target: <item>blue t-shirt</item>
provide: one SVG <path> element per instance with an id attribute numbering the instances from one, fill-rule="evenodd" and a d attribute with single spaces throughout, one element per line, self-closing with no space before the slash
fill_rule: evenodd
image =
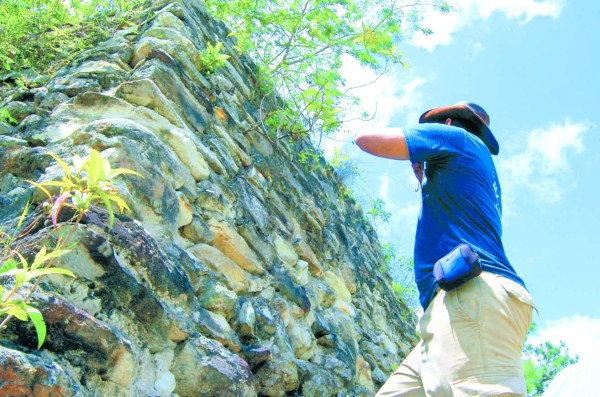
<path id="1" fill-rule="evenodd" d="M 426 309 L 438 289 L 432 274 L 434 263 L 461 243 L 469 244 L 479 256 L 483 270 L 504 276 L 525 286 L 511 265 L 505 254 L 501 238 L 502 231 L 501 218 L 501 191 L 494 164 L 489 151 L 483 142 L 476 136 L 461 128 L 435 123 L 426 123 L 404 129 L 411 162 L 425 162 L 425 178 L 422 185 L 422 204 L 416 231 L 414 258 L 415 279 L 419 292 L 421 306 Z"/>

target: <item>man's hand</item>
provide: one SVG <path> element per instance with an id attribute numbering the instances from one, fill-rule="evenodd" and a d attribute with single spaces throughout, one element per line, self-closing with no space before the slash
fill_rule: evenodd
<path id="1" fill-rule="evenodd" d="M 415 175 L 420 184 L 421 182 L 422 184 L 424 172 L 424 163 L 422 162 L 415 162 L 417 163 L 412 163 L 412 167 Z"/>

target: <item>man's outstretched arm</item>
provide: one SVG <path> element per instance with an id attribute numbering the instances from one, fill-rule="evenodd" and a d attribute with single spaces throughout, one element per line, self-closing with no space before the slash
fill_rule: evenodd
<path id="1" fill-rule="evenodd" d="M 405 136 L 401 129 L 396 129 L 392 132 L 384 133 L 368 133 L 359 135 L 355 141 L 360 148 L 362 150 L 375 156 L 399 160 L 408 160 L 410 158 L 406 141 Z"/>

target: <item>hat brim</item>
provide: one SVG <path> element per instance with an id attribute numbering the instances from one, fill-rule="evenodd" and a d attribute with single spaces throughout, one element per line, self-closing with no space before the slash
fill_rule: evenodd
<path id="1" fill-rule="evenodd" d="M 491 154 L 496 155 L 499 153 L 499 145 L 491 131 L 482 118 L 465 105 L 459 104 L 450 106 L 434 108 L 423 113 L 419 119 L 419 123 L 432 123 L 443 122 L 448 118 L 457 118 L 468 122 L 472 128 L 468 130 L 479 137 L 489 149 Z"/>

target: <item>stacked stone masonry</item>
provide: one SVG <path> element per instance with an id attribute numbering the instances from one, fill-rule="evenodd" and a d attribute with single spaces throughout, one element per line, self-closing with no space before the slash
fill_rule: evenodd
<path id="1" fill-rule="evenodd" d="M 96 208 L 85 217 L 74 236 L 78 243 L 62 264 L 77 275 L 76 279 L 60 276 L 47 277 L 32 300 L 42 310 L 48 327 L 48 338 L 40 351 L 32 325 L 13 320 L 0 336 L 0 395 L 13 396 L 371 396 L 415 343 L 413 315 L 394 295 L 377 238 L 354 201 L 343 196 L 337 176 L 323 161 L 318 167 L 307 167 L 294 156 L 310 143 L 270 138 L 261 122 L 262 112 L 253 63 L 233 50 L 234 43 L 223 26 L 208 16 L 202 1 L 184 0 L 151 5 L 135 26 L 88 50 L 38 88 L 3 88 L 0 108 L 7 108 L 20 124 L 14 127 L 0 122 L 0 223 L 11 226 L 30 197 L 38 204 L 44 197 L 23 180 L 43 181 L 59 177 L 61 168 L 45 153 L 50 150 L 67 161 L 75 154 L 86 155 L 91 147 L 101 152 L 113 165 L 138 171 L 143 177 L 125 176 L 117 183 L 132 211 L 129 217 L 118 217 L 110 231 L 106 211 Z M 223 67 L 207 77 L 197 70 L 199 51 L 218 41 L 224 42 L 223 52 L 231 56 Z M 50 239 L 51 229 L 45 228 L 27 237 L 33 243 Z"/>

